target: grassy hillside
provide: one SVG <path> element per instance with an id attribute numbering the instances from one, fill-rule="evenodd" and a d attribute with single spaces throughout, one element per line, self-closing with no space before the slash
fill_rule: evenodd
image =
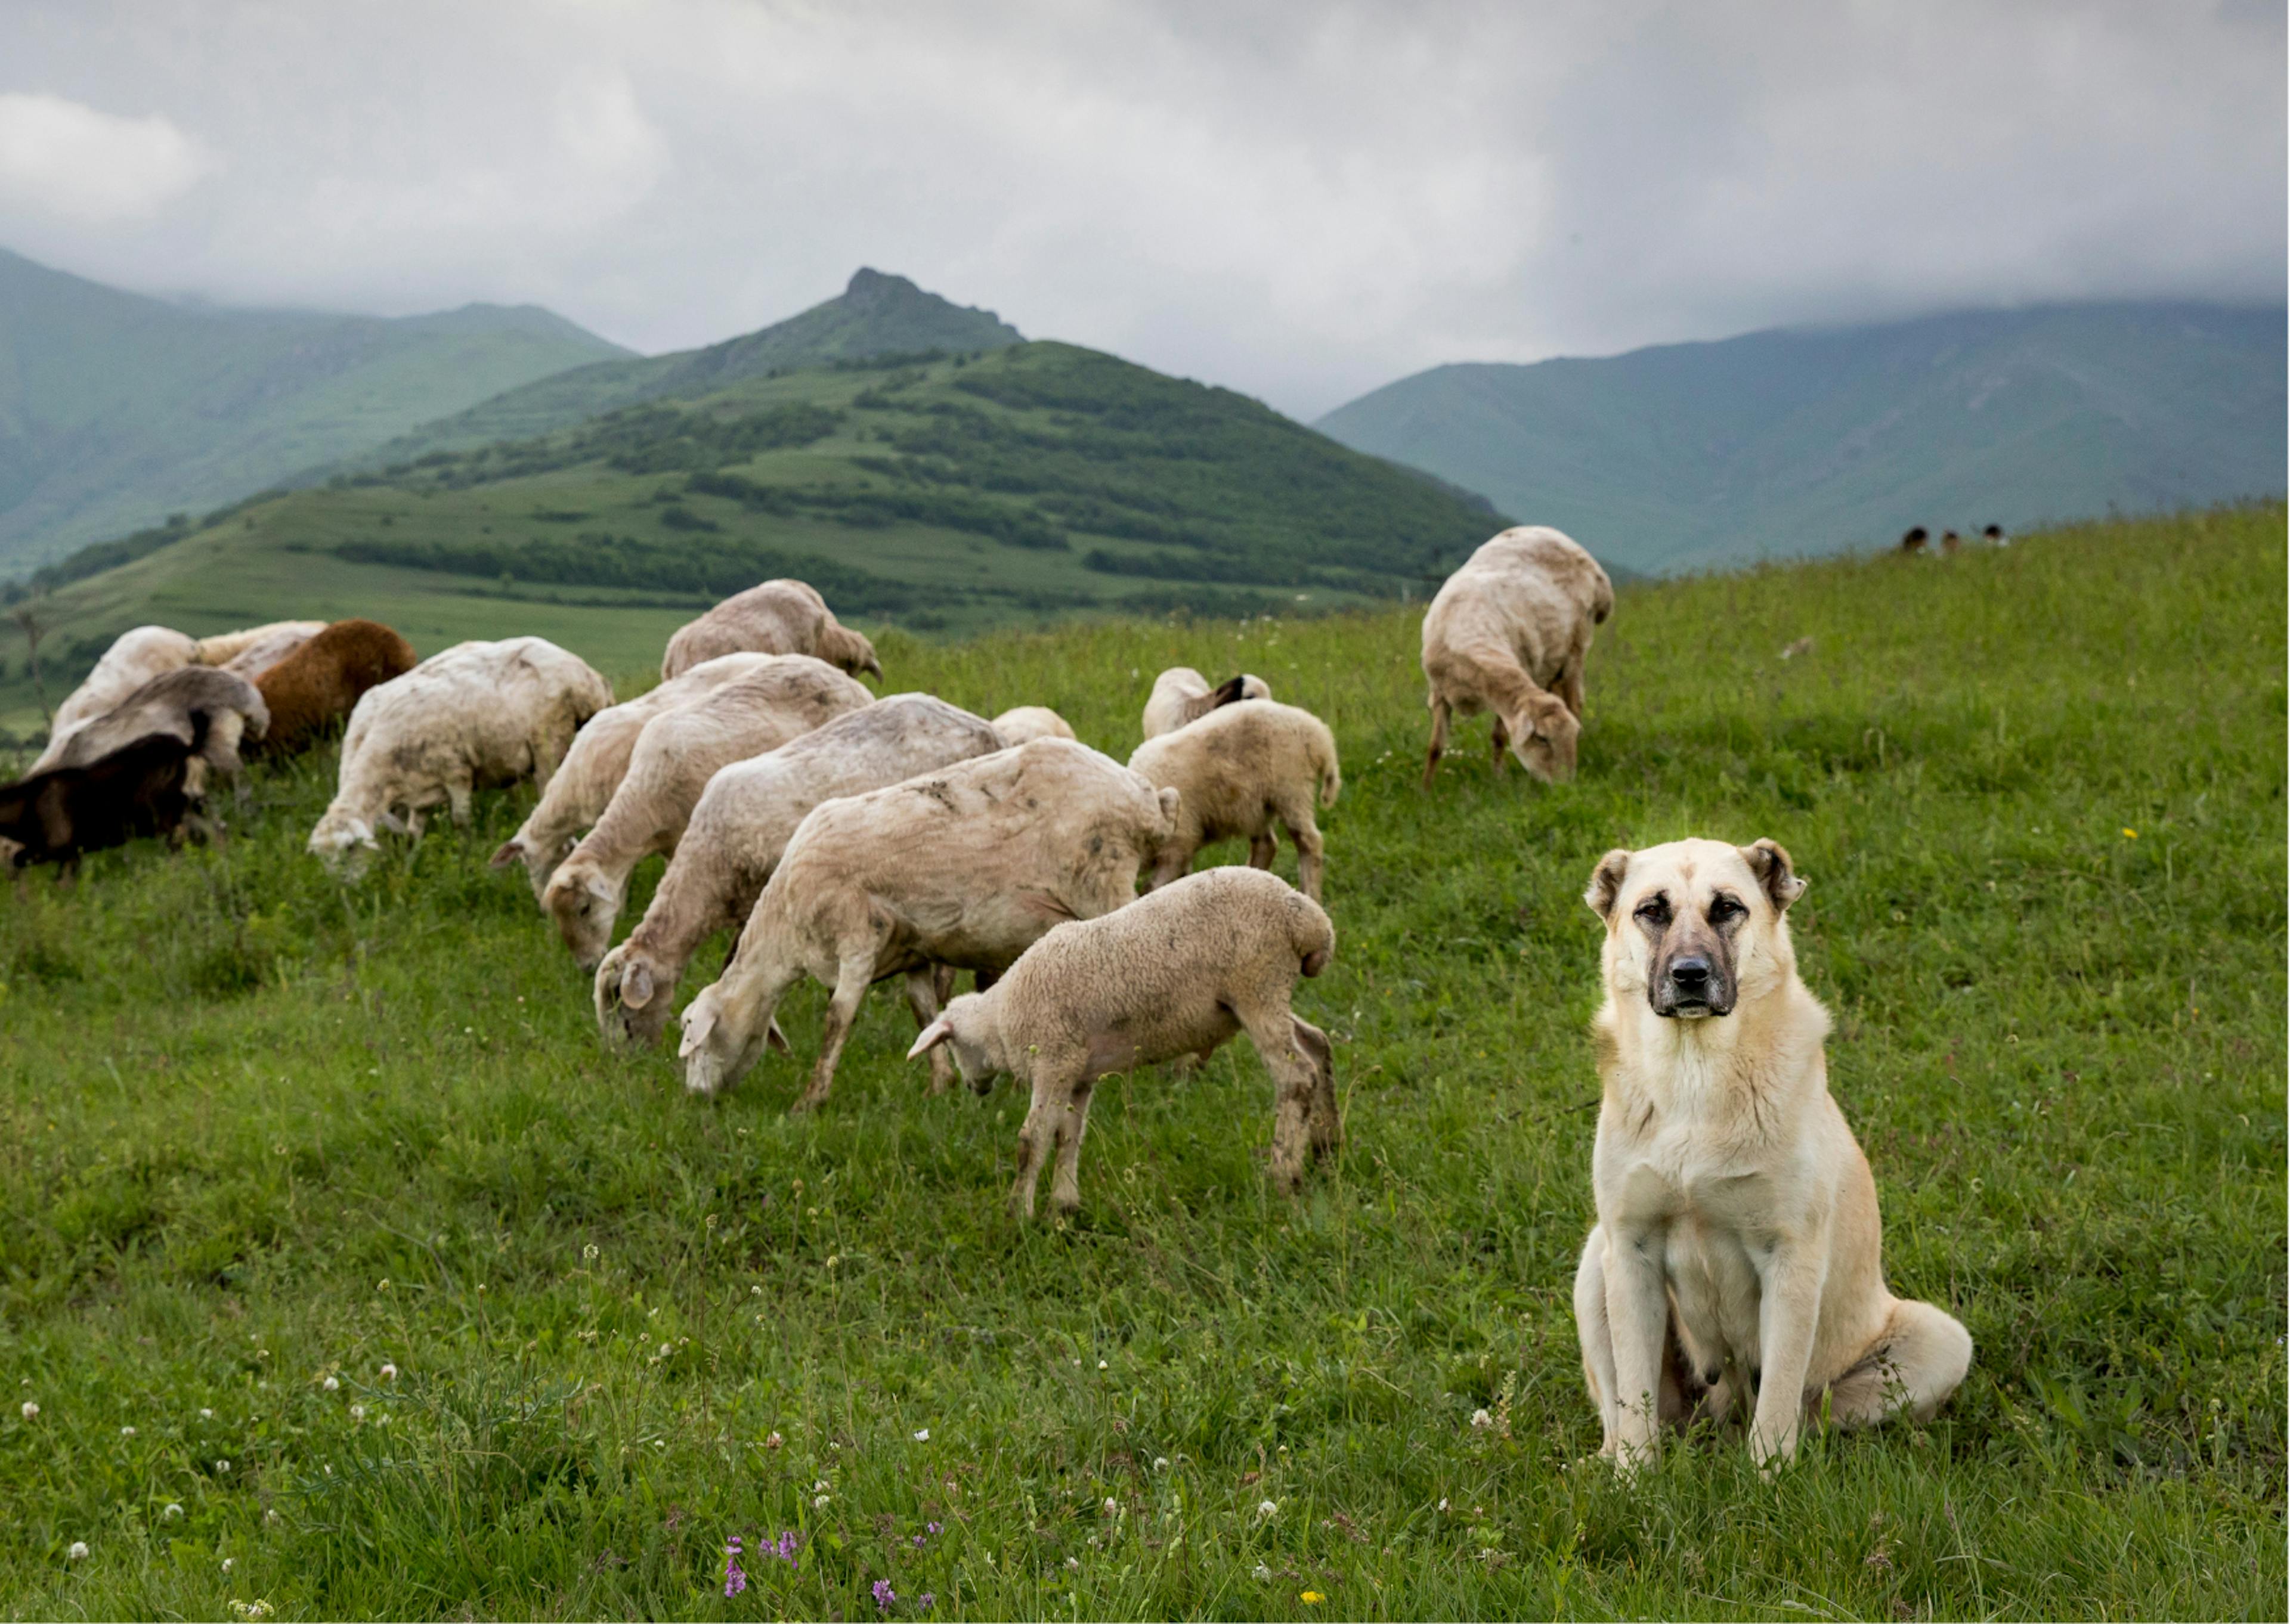
<path id="1" fill-rule="evenodd" d="M 545 435 L 644 401 L 707 395 L 749 379 L 890 355 L 974 354 L 1018 344 L 1022 335 L 990 311 L 955 305 L 906 279 L 861 268 L 839 295 L 773 325 L 699 349 L 605 362 L 516 388 L 412 431 L 356 460 L 369 468 L 411 460 L 440 450 L 459 450 Z"/>
<path id="2" fill-rule="evenodd" d="M 179 306 L 101 286 L 0 251 L 0 574 L 45 562 L 97 537 L 116 535 L 179 510 L 203 510 L 263 488 L 315 464 L 331 463 L 378 444 L 410 428 L 550 372 L 628 353 L 540 308 L 481 306 L 397 320 L 302 311 L 232 310 Z"/>
<path id="3" fill-rule="evenodd" d="M 1299 1008 L 1334 1034 L 1349 1143 L 1293 1204 L 1263 1188 L 1271 1091 L 1244 1045 L 1188 1080 L 1155 1071 L 1101 1085 L 1075 1225 L 1018 1233 L 1001 1215 L 1021 1100 L 925 1097 L 896 998 L 869 1000 L 824 1114 L 789 1120 L 800 1064 L 777 1057 L 719 1103 L 685 1099 L 670 1059 L 600 1051 L 584 987 L 520 882 L 484 868 L 530 797 L 482 796 L 477 828 L 396 847 L 361 888 L 337 890 L 299 850 L 331 782 L 327 756 L 266 777 L 226 851 L 100 856 L 72 892 L 34 882 L 0 910 L 0 1606 L 29 1616 L 220 1616 L 260 1598 L 284 1616 L 874 1616 L 879 1580 L 901 1616 L 1076 1616 L 2271 1617 L 2285 1593 L 2284 516 L 2278 508 L 2071 531 L 1946 563 L 1883 558 L 1627 588 L 1593 655 L 1581 780 L 1557 790 L 1487 775 L 1482 722 L 1422 796 L 1416 612 L 1392 609 L 1300 623 L 1118 623 L 942 645 L 886 639 L 891 688 L 928 688 L 979 710 L 1042 700 L 1124 754 L 1155 669 L 1254 670 L 1332 722 L 1344 750 L 1344 796 L 1325 817 L 1337 957 Z M 1782 840 L 1812 884 L 1792 916 L 1805 975 L 1837 1016 L 1831 1084 L 1876 1167 L 1894 1287 L 1949 1305 L 1979 1344 L 1970 1380 L 1934 1426 L 1822 1441 L 1770 1483 L 1730 1444 L 1674 1450 L 1631 1486 L 1577 1465 L 1598 1441 L 1576 1356 L 1568 1286 L 1588 1219 L 1597 930 L 1578 897 L 1601 852 L 1692 832 Z M 745 1536 L 749 1590 L 724 1598 L 723 1540 Z M 787 1024 L 806 1054 L 823 999 L 806 988 Z M 795 1564 L 757 1552 L 791 1530 Z"/>
<path id="4" fill-rule="evenodd" d="M 779 573 L 807 578 L 853 620 L 943 633 L 1087 613 L 1310 612 L 1415 592 L 1488 534 L 1499 521 L 1481 505 L 1413 473 L 1351 452 L 1252 401 L 1069 346 L 1037 343 L 917 364 L 863 364 L 752 380 L 697 401 L 647 402 L 542 438 L 449 452 L 254 503 L 181 535 L 155 531 L 145 556 L 57 588 L 39 612 L 56 623 L 51 703 L 120 629 L 150 620 L 202 633 L 293 614 L 371 614 L 398 627 L 425 652 L 460 637 L 537 631 L 613 669 L 642 668 L 682 620 L 728 593 Z M 36 725 L 24 642 L 12 628 L 0 640 L 0 723 Z"/>
<path id="5" fill-rule="evenodd" d="M 1560 525 L 1595 551 L 1644 571 L 1674 571 L 1885 545 L 1913 524 L 1973 532 L 1993 521 L 2011 528 L 2113 511 L 2145 512 L 2281 492 L 2286 450 L 2285 310 L 2137 303 L 1953 315 L 1883 325 L 1759 332 L 1718 343 L 1661 346 L 1610 358 L 1445 366 L 1403 380 L 1339 409 L 1317 425 L 1345 444 L 1431 470 L 1486 494 L 1505 510 Z"/>

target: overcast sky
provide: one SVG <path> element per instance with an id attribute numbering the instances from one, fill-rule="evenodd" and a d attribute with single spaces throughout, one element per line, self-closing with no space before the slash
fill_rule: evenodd
<path id="1" fill-rule="evenodd" d="M 1750 4 L 1179 4 L 550 3 L 482 0 L 253 4 L 9 0 L 0 6 L 0 244 L 68 270 L 143 291 L 403 314 L 480 300 L 541 303 L 639 350 L 685 348 L 767 324 L 837 292 L 858 264 L 896 272 L 1019 325 L 1245 390 L 1303 417 L 1439 361 L 1593 354 L 1770 325 L 2101 295 L 2280 300 L 2286 274 L 2285 27 L 2280 0 Z"/>

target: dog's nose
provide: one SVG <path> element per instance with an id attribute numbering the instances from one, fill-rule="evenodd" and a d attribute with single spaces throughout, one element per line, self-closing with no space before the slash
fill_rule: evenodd
<path id="1" fill-rule="evenodd" d="M 1688 955 L 1679 956 L 1672 962 L 1669 972 L 1670 980 L 1681 995 L 1699 995 L 1706 992 L 1709 983 L 1711 969 L 1709 960 L 1702 956 Z"/>

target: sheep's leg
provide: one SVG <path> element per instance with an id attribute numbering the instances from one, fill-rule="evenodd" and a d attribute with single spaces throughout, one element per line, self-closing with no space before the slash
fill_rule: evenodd
<path id="1" fill-rule="evenodd" d="M 1320 900 L 1324 862 L 1324 844 L 1307 801 L 1301 807 L 1283 808 L 1281 818 L 1298 855 L 1299 889 L 1316 902 Z"/>
<path id="2" fill-rule="evenodd" d="M 1081 1143 L 1085 1132 L 1093 1088 L 1093 1081 L 1084 1080 L 1069 1091 L 1064 1110 L 1057 1116 L 1053 1124 L 1057 1135 L 1057 1164 L 1051 1198 L 1052 1207 L 1061 1214 L 1070 1214 L 1079 1209 L 1077 1167 Z"/>
<path id="3" fill-rule="evenodd" d="M 923 965 L 907 972 L 905 979 L 906 995 L 919 1029 L 925 1029 L 936 1019 L 944 998 L 951 990 L 953 972 L 950 967 Z M 953 1083 L 953 1068 L 942 1044 L 929 1052 L 931 1083 L 928 1092 L 933 1097 L 948 1092 Z"/>
<path id="4" fill-rule="evenodd" d="M 1498 778 L 1503 775 L 1506 764 L 1505 758 L 1509 741 L 1509 729 L 1499 712 L 1493 718 L 1491 760 L 1493 772 Z"/>
<path id="5" fill-rule="evenodd" d="M 1268 870 L 1272 869 L 1277 852 L 1276 836 L 1269 829 L 1263 833 L 1251 837 L 1249 852 L 1248 865 L 1253 868 Z"/>
<path id="6" fill-rule="evenodd" d="M 1296 1045 L 1310 1062 L 1316 1077 L 1309 1112 L 1309 1148 L 1316 1157 L 1329 1155 L 1341 1145 L 1343 1136 L 1333 1080 L 1332 1047 L 1324 1031 L 1291 1014 L 1292 1034 Z"/>
<path id="7" fill-rule="evenodd" d="M 1582 717 L 1585 700 L 1582 663 L 1577 660 L 1558 675 L 1554 691 L 1579 723 Z"/>
<path id="8" fill-rule="evenodd" d="M 1269 1172 L 1277 1190 L 1292 1195 L 1301 1182 L 1310 1144 L 1317 1068 L 1297 1043 L 1294 1019 L 1285 1007 L 1252 1011 L 1235 1011 L 1277 1085 L 1276 1118 Z"/>
<path id="9" fill-rule="evenodd" d="M 1432 783 L 1437 766 L 1444 753 L 1447 740 L 1451 708 L 1445 699 L 1436 700 L 1432 705 L 1433 728 L 1421 783 L 1422 788 L 1428 789 Z"/>
<path id="10" fill-rule="evenodd" d="M 795 1112 L 807 1111 L 823 1103 L 830 1092 L 839 1056 L 865 994 L 873 979 L 875 964 L 874 943 L 869 942 L 861 953 L 846 953 L 840 962 L 837 984 L 825 1018 L 821 1050 L 809 1086 L 790 1109 Z"/>
<path id="11" fill-rule="evenodd" d="M 451 821 L 458 828 L 467 829 L 471 826 L 472 815 L 473 775 L 465 771 L 445 780 L 444 787 L 447 797 Z"/>
<path id="12" fill-rule="evenodd" d="M 1058 1124 L 1069 1107 L 1073 1079 L 1079 1075 L 1080 1067 L 1058 1067 L 1044 1064 L 1044 1057 L 1035 1056 L 1030 1108 L 1020 1133 L 1017 1172 L 1007 1200 L 1013 1220 L 1029 1222 L 1034 1213 L 1036 1188 L 1042 1167 L 1051 1157 L 1059 1143 Z"/>

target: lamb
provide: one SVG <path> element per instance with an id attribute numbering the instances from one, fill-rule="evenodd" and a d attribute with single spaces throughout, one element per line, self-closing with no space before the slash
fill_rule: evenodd
<path id="1" fill-rule="evenodd" d="M 236 780 L 243 770 L 238 745 L 262 739 L 271 718 L 257 688 L 236 674 L 197 665 L 171 670 L 145 683 L 112 710 L 84 724 L 61 741 L 52 766 L 86 766 L 140 740 L 160 734 L 193 746 L 184 788 L 194 798 L 203 795 L 209 772 Z"/>
<path id="2" fill-rule="evenodd" d="M 410 643 L 395 630 L 372 620 L 351 619 L 324 626 L 260 671 L 253 682 L 269 712 L 269 727 L 261 742 L 261 754 L 276 756 L 296 752 L 313 745 L 325 729 L 349 716 L 365 692 L 414 669 L 418 659 Z M 262 652 L 263 644 L 244 651 L 228 668 L 236 671 Z"/>
<path id="3" fill-rule="evenodd" d="M 1173 732 L 1148 740 L 1132 755 L 1129 765 L 1157 786 L 1173 786 L 1182 793 L 1176 833 L 1161 849 L 1150 885 L 1158 888 L 1186 874 L 1202 845 L 1241 836 L 1250 840 L 1249 866 L 1269 869 L 1275 855 L 1274 823 L 1284 826 L 1298 852 L 1300 888 L 1316 902 L 1320 896 L 1324 844 L 1312 813 L 1315 797 L 1322 807 L 1333 806 L 1341 788 L 1336 744 L 1328 727 L 1309 711 L 1267 700 L 1217 708 Z"/>
<path id="4" fill-rule="evenodd" d="M 642 695 L 598 713 L 581 728 L 559 769 L 517 832 L 493 852 L 490 864 L 497 869 L 522 860 L 537 902 L 542 900 L 551 876 L 579 839 L 597 821 L 623 780 L 638 736 L 653 718 L 704 695 L 769 663 L 774 656 L 741 652 L 707 660 Z"/>
<path id="5" fill-rule="evenodd" d="M 680 1052 L 692 1092 L 711 1095 L 745 1073 L 767 1039 L 780 999 L 806 972 L 833 987 L 817 1063 L 797 1111 L 823 1103 L 861 1000 L 872 981 L 903 972 L 917 1022 L 926 1028 L 937 1013 L 932 965 L 1001 972 L 1056 924 L 1108 914 L 1133 898 L 1139 867 L 1174 828 L 1178 798 L 1079 743 L 1044 738 L 867 794 L 824 802 L 802 821 L 757 903 L 723 978 L 701 992 L 683 1013 Z M 933 1063 L 935 1087 L 950 1083 L 941 1064 Z"/>
<path id="6" fill-rule="evenodd" d="M 139 835 L 164 836 L 179 847 L 186 829 L 204 836 L 212 833 L 186 781 L 204 740 L 205 716 L 201 713 L 188 739 L 161 733 L 140 738 L 84 764 L 48 768 L 0 788 L 0 841 L 15 869 L 43 862 L 58 864 L 60 882 L 75 876 L 83 852 L 121 845 Z"/>
<path id="7" fill-rule="evenodd" d="M 540 637 L 524 636 L 498 642 L 468 641 L 436 653 L 405 674 L 368 690 L 356 702 L 342 741 L 338 793 L 310 834 L 308 851 L 348 873 L 375 846 L 376 826 L 419 836 L 425 810 L 444 801 L 456 825 L 469 823 L 473 788 L 535 778 L 545 789 L 581 724 L 613 701 L 610 684 L 579 658 Z"/>
<path id="8" fill-rule="evenodd" d="M 1141 717 L 1142 738 L 1149 740 L 1177 729 L 1218 708 L 1244 700 L 1270 700 L 1270 687 L 1260 677 L 1243 673 L 1213 688 L 1197 670 L 1181 666 L 1164 670 L 1157 678 Z"/>
<path id="9" fill-rule="evenodd" d="M 57 709 L 51 723 L 49 741 L 31 767 L 35 773 L 56 763 L 70 733 L 81 725 L 116 708 L 130 694 L 152 678 L 196 662 L 196 644 L 186 635 L 163 627 L 149 624 L 124 633 L 116 639 L 91 673 Z"/>
<path id="10" fill-rule="evenodd" d="M 866 637 L 842 626 L 816 590 L 800 580 L 784 579 L 767 581 L 727 598 L 676 632 L 668 644 L 661 668 L 663 679 L 675 678 L 703 660 L 738 652 L 808 655 L 821 659 L 853 676 L 867 671 L 881 680 L 883 673 L 873 646 Z"/>
<path id="11" fill-rule="evenodd" d="M 196 657 L 197 663 L 227 668 L 252 681 L 324 629 L 326 621 L 280 621 L 198 640 Z"/>
<path id="12" fill-rule="evenodd" d="M 669 1017 L 677 981 L 701 944 L 718 931 L 735 931 L 748 917 L 797 827 L 821 802 L 880 788 L 1005 748 L 1003 730 L 930 695 L 893 695 L 842 716 L 765 755 L 725 767 L 709 780 L 642 921 L 603 961 L 596 974 L 594 996 L 600 1031 L 608 1045 L 632 1048 L 656 1043 Z"/>
<path id="13" fill-rule="evenodd" d="M 947 1044 L 973 1088 L 983 1093 L 994 1075 L 1007 1071 L 1031 1092 L 1008 1204 L 1014 1220 L 1032 1218 L 1037 1177 L 1054 1149 L 1057 1164 L 1050 1201 L 1061 1214 L 1078 1208 L 1077 1157 L 1096 1078 L 1188 1055 L 1202 1060 L 1244 1029 L 1277 1085 L 1270 1178 L 1284 1195 L 1295 1192 L 1309 1158 L 1330 1154 L 1342 1140 L 1326 1035 L 1293 1014 L 1290 1002 L 1298 976 L 1318 976 L 1331 960 L 1335 939 L 1323 908 L 1272 876 L 1246 868 L 1220 868 L 1180 880 L 1101 918 L 1061 925 L 1045 934 L 989 990 L 954 998 L 909 1051 L 910 1060 Z"/>
<path id="14" fill-rule="evenodd" d="M 772 656 L 763 667 L 646 722 L 632 750 L 627 772 L 595 826 L 565 859 L 544 888 L 541 901 L 581 970 L 594 972 L 608 948 L 631 872 L 650 853 L 672 853 L 708 782 L 720 768 L 770 751 L 832 719 L 870 704 L 873 695 L 852 678 L 807 654 Z"/>
<path id="15" fill-rule="evenodd" d="M 1024 706 L 1005 710 L 993 719 L 992 725 L 1005 748 L 1013 748 L 1037 738 L 1049 737 L 1074 740 L 1077 737 L 1069 724 L 1053 709 L 1037 706 Z"/>
<path id="16" fill-rule="evenodd" d="M 1562 782 L 1574 775 L 1584 700 L 1584 666 L 1596 627 L 1610 617 L 1614 603 L 1612 582 L 1590 554 L 1554 528 L 1525 525 L 1505 531 L 1481 546 L 1441 587 L 1423 621 L 1421 660 L 1434 724 L 1422 781 L 1428 789 L 1445 748 L 1451 713 L 1469 717 L 1483 708 L 1493 711 L 1493 765 L 1500 774 L 1507 745 L 1533 776 L 1546 782 Z"/>

